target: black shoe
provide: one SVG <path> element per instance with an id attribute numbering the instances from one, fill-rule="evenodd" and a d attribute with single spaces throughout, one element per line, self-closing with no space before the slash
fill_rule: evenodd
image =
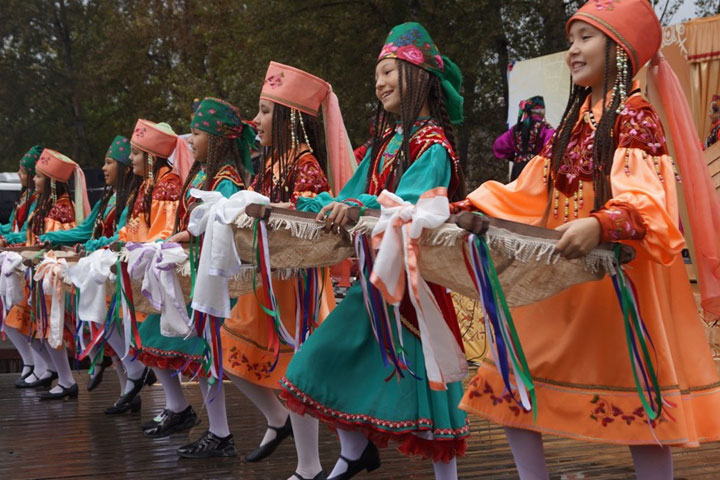
<path id="1" fill-rule="evenodd" d="M 276 437 L 272 440 L 258 447 L 246 457 L 246 462 L 257 462 L 271 455 L 281 442 L 290 435 L 292 435 L 292 428 L 289 416 L 285 423 L 282 427 L 274 427 L 269 425 L 267 427 L 276 431 Z"/>
<path id="2" fill-rule="evenodd" d="M 103 374 L 105 369 L 111 365 L 112 365 L 112 359 L 109 357 L 103 357 L 103 359 L 99 366 L 99 371 L 95 375 L 91 377 L 87 385 L 87 390 L 91 391 L 98 387 L 103 379 Z"/>
<path id="3" fill-rule="evenodd" d="M 144 434 L 151 438 L 159 438 L 166 437 L 173 434 L 188 430 L 199 424 L 200 420 L 192 407 L 188 406 L 186 409 L 179 413 L 169 411 L 162 421 L 148 429 L 144 429 Z"/>
<path id="4" fill-rule="evenodd" d="M 57 385 L 62 389 L 59 393 L 44 392 L 39 394 L 39 400 L 55 400 L 64 399 L 65 397 L 74 398 L 78 397 L 78 389 L 77 382 L 70 387 L 64 387 L 61 385 Z"/>
<path id="5" fill-rule="evenodd" d="M 150 386 L 154 385 L 157 381 L 157 377 L 152 369 L 149 369 L 147 374 L 145 376 L 145 382 L 144 382 L 146 386 Z"/>
<path id="6" fill-rule="evenodd" d="M 327 477 L 325 472 L 321 470 L 318 474 L 311 479 L 303 477 L 295 471 L 292 476 L 300 480 L 327 480 Z"/>
<path id="7" fill-rule="evenodd" d="M 233 457 L 237 455 L 237 451 L 234 444 L 233 435 L 231 434 L 223 438 L 216 435 L 207 430 L 198 440 L 189 444 L 182 446 L 177 449 L 178 456 L 185 458 L 198 458 L 221 457 Z"/>
<path id="8" fill-rule="evenodd" d="M 126 403 L 118 404 L 119 400 L 112 406 L 104 410 L 105 415 L 110 415 L 121 414 L 129 410 L 136 414 L 140 410 L 142 405 L 142 401 L 140 396 L 135 396 L 130 402 Z"/>
<path id="9" fill-rule="evenodd" d="M 29 376 L 33 374 L 34 369 L 34 365 L 23 365 L 23 369 L 27 368 L 28 366 L 29 370 L 26 374 L 21 374 L 20 378 L 17 379 L 14 384 L 16 388 L 27 388 L 30 382 L 26 382 L 26 380 Z"/>
<path id="10" fill-rule="evenodd" d="M 156 426 L 160 424 L 163 420 L 171 411 L 167 409 L 163 409 L 158 415 L 154 417 L 149 421 L 141 425 L 141 430 L 147 430 Z M 159 418 L 159 420 L 155 419 Z"/>
<path id="11" fill-rule="evenodd" d="M 114 403 L 113 407 L 109 407 L 106 412 L 114 407 L 120 409 L 125 405 L 129 406 L 134 399 L 138 395 L 145 384 L 151 370 L 146 367 L 138 380 L 129 378 L 126 380 L 134 385 L 130 391 L 120 396 L 118 400 Z M 126 411 L 126 409 L 121 411 Z"/>
<path id="12" fill-rule="evenodd" d="M 28 383 L 21 388 L 36 388 L 41 387 L 48 388 L 52 386 L 53 381 L 58 378 L 57 372 L 51 371 L 51 375 L 46 378 L 41 378 L 33 382 Z"/>
<path id="13" fill-rule="evenodd" d="M 369 442 L 358 460 L 350 460 L 340 454 L 340 458 L 345 461 L 348 466 L 347 470 L 343 473 L 327 479 L 328 480 L 347 480 L 363 470 L 370 472 L 380 467 L 381 463 L 378 450 L 376 446 L 372 442 Z"/>

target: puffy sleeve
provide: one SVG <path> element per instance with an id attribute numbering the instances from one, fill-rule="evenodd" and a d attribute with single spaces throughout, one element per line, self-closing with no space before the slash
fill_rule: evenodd
<path id="1" fill-rule="evenodd" d="M 99 215 L 99 210 L 101 201 L 97 201 L 90 213 L 80 225 L 68 230 L 57 230 L 49 232 L 39 237 L 41 242 L 47 241 L 54 245 L 73 245 L 85 242 L 91 238 L 97 216 Z"/>
<path id="2" fill-rule="evenodd" d="M 658 116 L 649 104 L 645 103 L 635 107 L 628 106 L 620 119 L 618 134 L 618 147 L 614 155 L 610 178 L 613 197 L 599 211 L 592 213 L 601 223 L 603 240 L 622 241 L 642 250 L 657 262 L 666 265 L 672 263 L 685 245 L 684 238 L 679 227 L 679 217 L 674 164 L 667 152 L 664 134 Z"/>
<path id="3" fill-rule="evenodd" d="M 159 240 L 163 240 L 169 237 L 173 231 L 182 187 L 179 176 L 173 173 L 167 173 L 155 187 L 153 191 L 150 215 L 150 221 L 149 230 L 145 242 L 153 242 Z"/>
<path id="4" fill-rule="evenodd" d="M 544 179 L 545 175 L 544 170 L 546 158 L 539 155 L 529 161 L 516 180 L 506 185 L 495 181 L 487 181 L 468 195 L 467 199 L 474 208 L 490 216 L 528 224 L 539 224 L 544 215 L 548 200 L 548 191 Z M 469 210 L 470 206 L 464 201 L 461 206 L 463 210 Z"/>
<path id="5" fill-rule="evenodd" d="M 296 206 L 298 198 L 312 198 L 323 192 L 328 192 L 330 189 L 326 175 L 313 155 L 308 154 L 302 156 L 298 161 L 296 168 L 294 184 L 294 190 L 290 200 Z"/>
<path id="6" fill-rule="evenodd" d="M 493 154 L 498 158 L 512 161 L 516 152 L 513 135 L 514 127 L 503 133 L 503 134 L 496 138 L 493 144 Z"/>

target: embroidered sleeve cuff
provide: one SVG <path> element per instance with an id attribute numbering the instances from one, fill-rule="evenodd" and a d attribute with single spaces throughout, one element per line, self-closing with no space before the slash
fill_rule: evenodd
<path id="1" fill-rule="evenodd" d="M 644 238 L 646 234 L 646 227 L 637 209 L 631 205 L 623 203 L 618 203 L 603 208 L 590 214 L 600 222 L 602 232 L 601 235 L 601 242 L 612 242 L 622 240 L 640 240 Z"/>

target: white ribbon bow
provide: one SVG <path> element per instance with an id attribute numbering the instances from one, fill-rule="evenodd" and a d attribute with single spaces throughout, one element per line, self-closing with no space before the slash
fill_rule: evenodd
<path id="1" fill-rule="evenodd" d="M 387 301 L 395 306 L 395 315 L 399 316 L 399 305 L 405 293 L 406 283 L 410 286 L 409 297 L 416 313 L 430 389 L 439 390 L 447 389 L 445 384 L 463 380 L 468 374 L 466 359 L 454 335 L 447 325 L 440 309 L 428 285 L 420 275 L 418 261 L 420 236 L 425 228 L 437 228 L 449 218 L 449 205 L 446 188 L 440 187 L 423 193 L 415 206 L 389 191 L 383 191 L 378 198 L 381 208 L 381 215 L 372 233 L 373 247 L 378 249 L 370 280 L 381 292 Z"/>
<path id="2" fill-rule="evenodd" d="M 239 191 L 227 199 L 218 192 L 193 189 L 189 193 L 203 202 L 191 212 L 188 230 L 194 236 L 204 235 L 192 303 L 192 309 L 221 318 L 229 318 L 231 309 L 228 285 L 228 279 L 239 273 L 242 264 L 236 249 L 232 225 L 238 216 L 244 213 L 247 206 L 254 203 L 269 203 L 269 198 L 255 192 L 247 190 Z"/>
<path id="3" fill-rule="evenodd" d="M 42 281 L 43 290 L 46 295 L 51 291 L 51 305 L 49 322 L 50 334 L 48 341 L 51 348 L 56 349 L 62 345 L 63 337 L 65 302 L 65 293 L 63 290 L 63 279 L 67 274 L 68 264 L 64 258 L 57 258 L 53 251 L 46 253 L 41 263 L 37 265 L 34 277 L 34 281 Z"/>
<path id="4" fill-rule="evenodd" d="M 173 242 L 159 243 L 152 242 L 148 243 L 128 243 L 127 248 L 129 253 L 128 272 L 131 278 L 136 280 L 142 278 L 142 293 L 156 309 L 161 312 L 160 329 L 162 335 L 169 337 L 185 337 L 192 333 L 191 322 L 186 309 L 185 300 L 176 272 L 177 267 L 186 261 L 188 257 L 181 245 Z"/>
<path id="5" fill-rule="evenodd" d="M 107 249 L 101 249 L 93 252 L 89 255 L 78 260 L 77 264 L 69 268 L 68 274 L 69 280 L 80 290 L 80 296 L 77 311 L 78 320 L 83 321 L 104 324 L 107 315 L 106 290 L 107 282 L 116 282 L 116 275 L 111 272 L 111 268 L 117 261 L 118 253 Z"/>
<path id="6" fill-rule="evenodd" d="M 3 305 L 2 318 L 5 319 L 8 313 L 13 306 L 19 303 L 24 299 L 23 282 L 23 278 L 26 268 L 23 264 L 23 259 L 19 253 L 11 251 L 2 251 L 0 254 L 0 295 Z M 2 323 L 2 331 L 4 331 L 4 320 Z"/>

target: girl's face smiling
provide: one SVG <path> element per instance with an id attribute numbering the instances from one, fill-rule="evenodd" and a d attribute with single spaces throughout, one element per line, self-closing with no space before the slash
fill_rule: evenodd
<path id="1" fill-rule="evenodd" d="M 565 59 L 571 74 L 573 83 L 579 86 L 592 88 L 594 96 L 603 94 L 605 75 L 605 58 L 607 36 L 599 30 L 583 21 L 575 21 L 571 24 L 568 34 L 569 48 L 565 55 Z M 608 75 L 608 85 L 610 89 L 613 85 L 617 71 L 615 58 L 616 54 L 616 44 L 612 41 Z"/>
<path id="2" fill-rule="evenodd" d="M 36 171 L 36 173 L 34 177 L 35 189 L 38 194 L 42 194 L 44 193 L 44 189 L 46 182 L 47 177 L 41 173 Z"/>
<path id="3" fill-rule="evenodd" d="M 110 186 L 114 186 L 116 184 L 118 176 L 118 170 L 119 166 L 118 162 L 113 159 L 109 157 L 106 157 L 103 165 L 102 170 L 105 179 L 106 185 Z"/>
<path id="4" fill-rule="evenodd" d="M 206 163 L 207 159 L 209 136 L 207 132 L 195 128 L 191 128 L 191 135 L 188 140 L 188 143 L 195 160 L 202 163 Z"/>
<path id="5" fill-rule="evenodd" d="M 259 111 L 253 120 L 257 126 L 256 131 L 261 146 L 266 147 L 271 146 L 272 138 L 272 123 L 274 107 L 274 102 L 260 98 L 259 105 Z"/>
<path id="6" fill-rule="evenodd" d="M 401 103 L 400 94 L 398 86 L 399 82 L 399 75 L 397 61 L 391 58 L 386 58 L 377 63 L 375 73 L 375 90 L 378 100 L 383 104 L 383 108 L 388 112 L 393 114 L 400 115 L 401 111 L 400 105 Z"/>

